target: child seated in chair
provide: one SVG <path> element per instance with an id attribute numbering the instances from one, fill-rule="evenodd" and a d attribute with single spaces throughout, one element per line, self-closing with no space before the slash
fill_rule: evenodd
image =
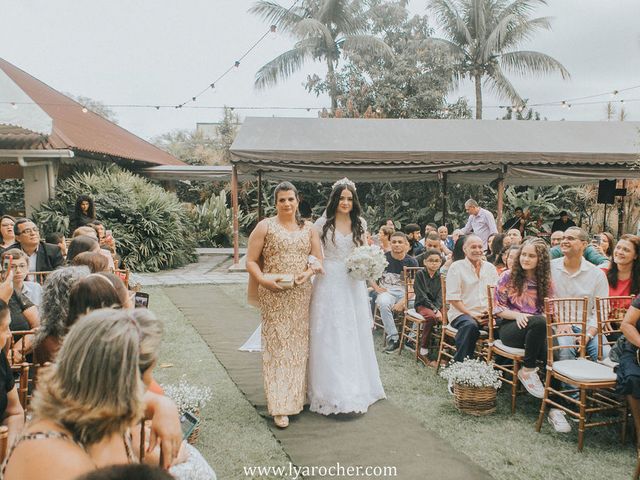
<path id="1" fill-rule="evenodd" d="M 442 309 L 442 294 L 440 268 L 442 263 L 441 252 L 435 249 L 428 249 L 422 257 L 425 269 L 416 273 L 414 284 L 415 304 L 415 310 L 426 319 L 421 337 L 420 355 L 425 356 L 428 354 L 428 347 L 434 325 L 442 320 L 441 307 Z"/>

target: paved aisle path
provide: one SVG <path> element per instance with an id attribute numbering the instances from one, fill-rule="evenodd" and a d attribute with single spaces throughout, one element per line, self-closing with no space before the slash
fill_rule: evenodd
<path id="1" fill-rule="evenodd" d="M 299 466 L 333 466 L 337 464 L 344 466 L 396 466 L 398 479 L 481 480 L 492 478 L 487 472 L 464 455 L 457 452 L 445 441 L 419 424 L 417 420 L 395 406 L 388 399 L 372 405 L 367 414 L 360 416 L 325 417 L 305 410 L 299 415 L 291 418 L 290 426 L 282 431 L 269 422 L 270 428 L 289 456 L 293 464 Z M 210 347 L 237 386 L 263 416 L 268 416 L 262 382 L 260 354 L 237 351 L 259 323 L 258 311 L 244 305 L 245 298 L 232 298 L 219 288 L 211 285 L 196 285 L 187 287 L 165 287 L 164 291 L 184 314 Z"/>

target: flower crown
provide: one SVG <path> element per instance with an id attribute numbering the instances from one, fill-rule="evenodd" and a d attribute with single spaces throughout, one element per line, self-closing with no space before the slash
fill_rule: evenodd
<path id="1" fill-rule="evenodd" d="M 349 186 L 355 190 L 356 190 L 356 187 L 354 182 L 345 177 L 337 181 L 332 185 L 332 189 L 334 189 L 338 186 Z"/>

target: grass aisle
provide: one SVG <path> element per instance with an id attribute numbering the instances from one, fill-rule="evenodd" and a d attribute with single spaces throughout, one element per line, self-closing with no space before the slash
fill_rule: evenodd
<path id="1" fill-rule="evenodd" d="M 196 446 L 213 467 L 219 479 L 236 479 L 241 466 L 279 466 L 287 464 L 289 460 L 278 441 L 272 435 L 266 423 L 238 389 L 206 344 L 159 287 L 151 288 L 144 289 L 150 294 L 152 310 L 164 321 L 165 333 L 161 350 L 159 364 L 171 364 L 172 368 L 155 368 L 155 377 L 160 384 L 176 383 L 183 377 L 191 384 L 210 386 L 213 392 L 213 398 L 201 413 L 203 423 L 200 436 Z"/>
<path id="2" fill-rule="evenodd" d="M 488 417 L 478 418 L 458 413 L 446 388 L 446 382 L 435 375 L 434 370 L 415 363 L 409 353 L 387 355 L 381 352 L 381 338 L 378 332 L 374 338 L 382 380 L 389 400 L 399 406 L 429 429 L 437 433 L 490 472 L 496 480 L 554 480 L 599 477 L 615 479 L 630 478 L 635 466 L 635 453 L 630 440 L 624 445 L 620 444 L 617 427 L 589 429 L 586 433 L 583 453 L 577 453 L 577 424 L 571 422 L 573 429 L 571 434 L 556 434 L 545 419 L 541 433 L 535 433 L 534 427 L 540 403 L 537 399 L 524 394 L 519 396 L 516 414 L 510 415 L 510 396 L 506 389 L 498 393 L 498 408 L 496 413 Z M 242 285 L 218 286 L 241 304 L 244 300 L 246 287 Z"/>

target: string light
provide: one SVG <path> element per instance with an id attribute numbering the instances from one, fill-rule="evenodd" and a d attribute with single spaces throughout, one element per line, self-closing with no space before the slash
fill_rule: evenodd
<path id="1" fill-rule="evenodd" d="M 85 113 L 89 112 L 88 111 L 88 110 L 87 108 L 83 106 L 82 108 L 82 112 Z"/>
<path id="2" fill-rule="evenodd" d="M 14 102 L 11 102 L 11 105 L 14 110 L 18 109 L 18 105 Z"/>
<path id="3" fill-rule="evenodd" d="M 270 35 L 271 40 L 275 40 L 277 37 L 277 26 L 274 24 L 273 23 L 270 27 Z"/>

